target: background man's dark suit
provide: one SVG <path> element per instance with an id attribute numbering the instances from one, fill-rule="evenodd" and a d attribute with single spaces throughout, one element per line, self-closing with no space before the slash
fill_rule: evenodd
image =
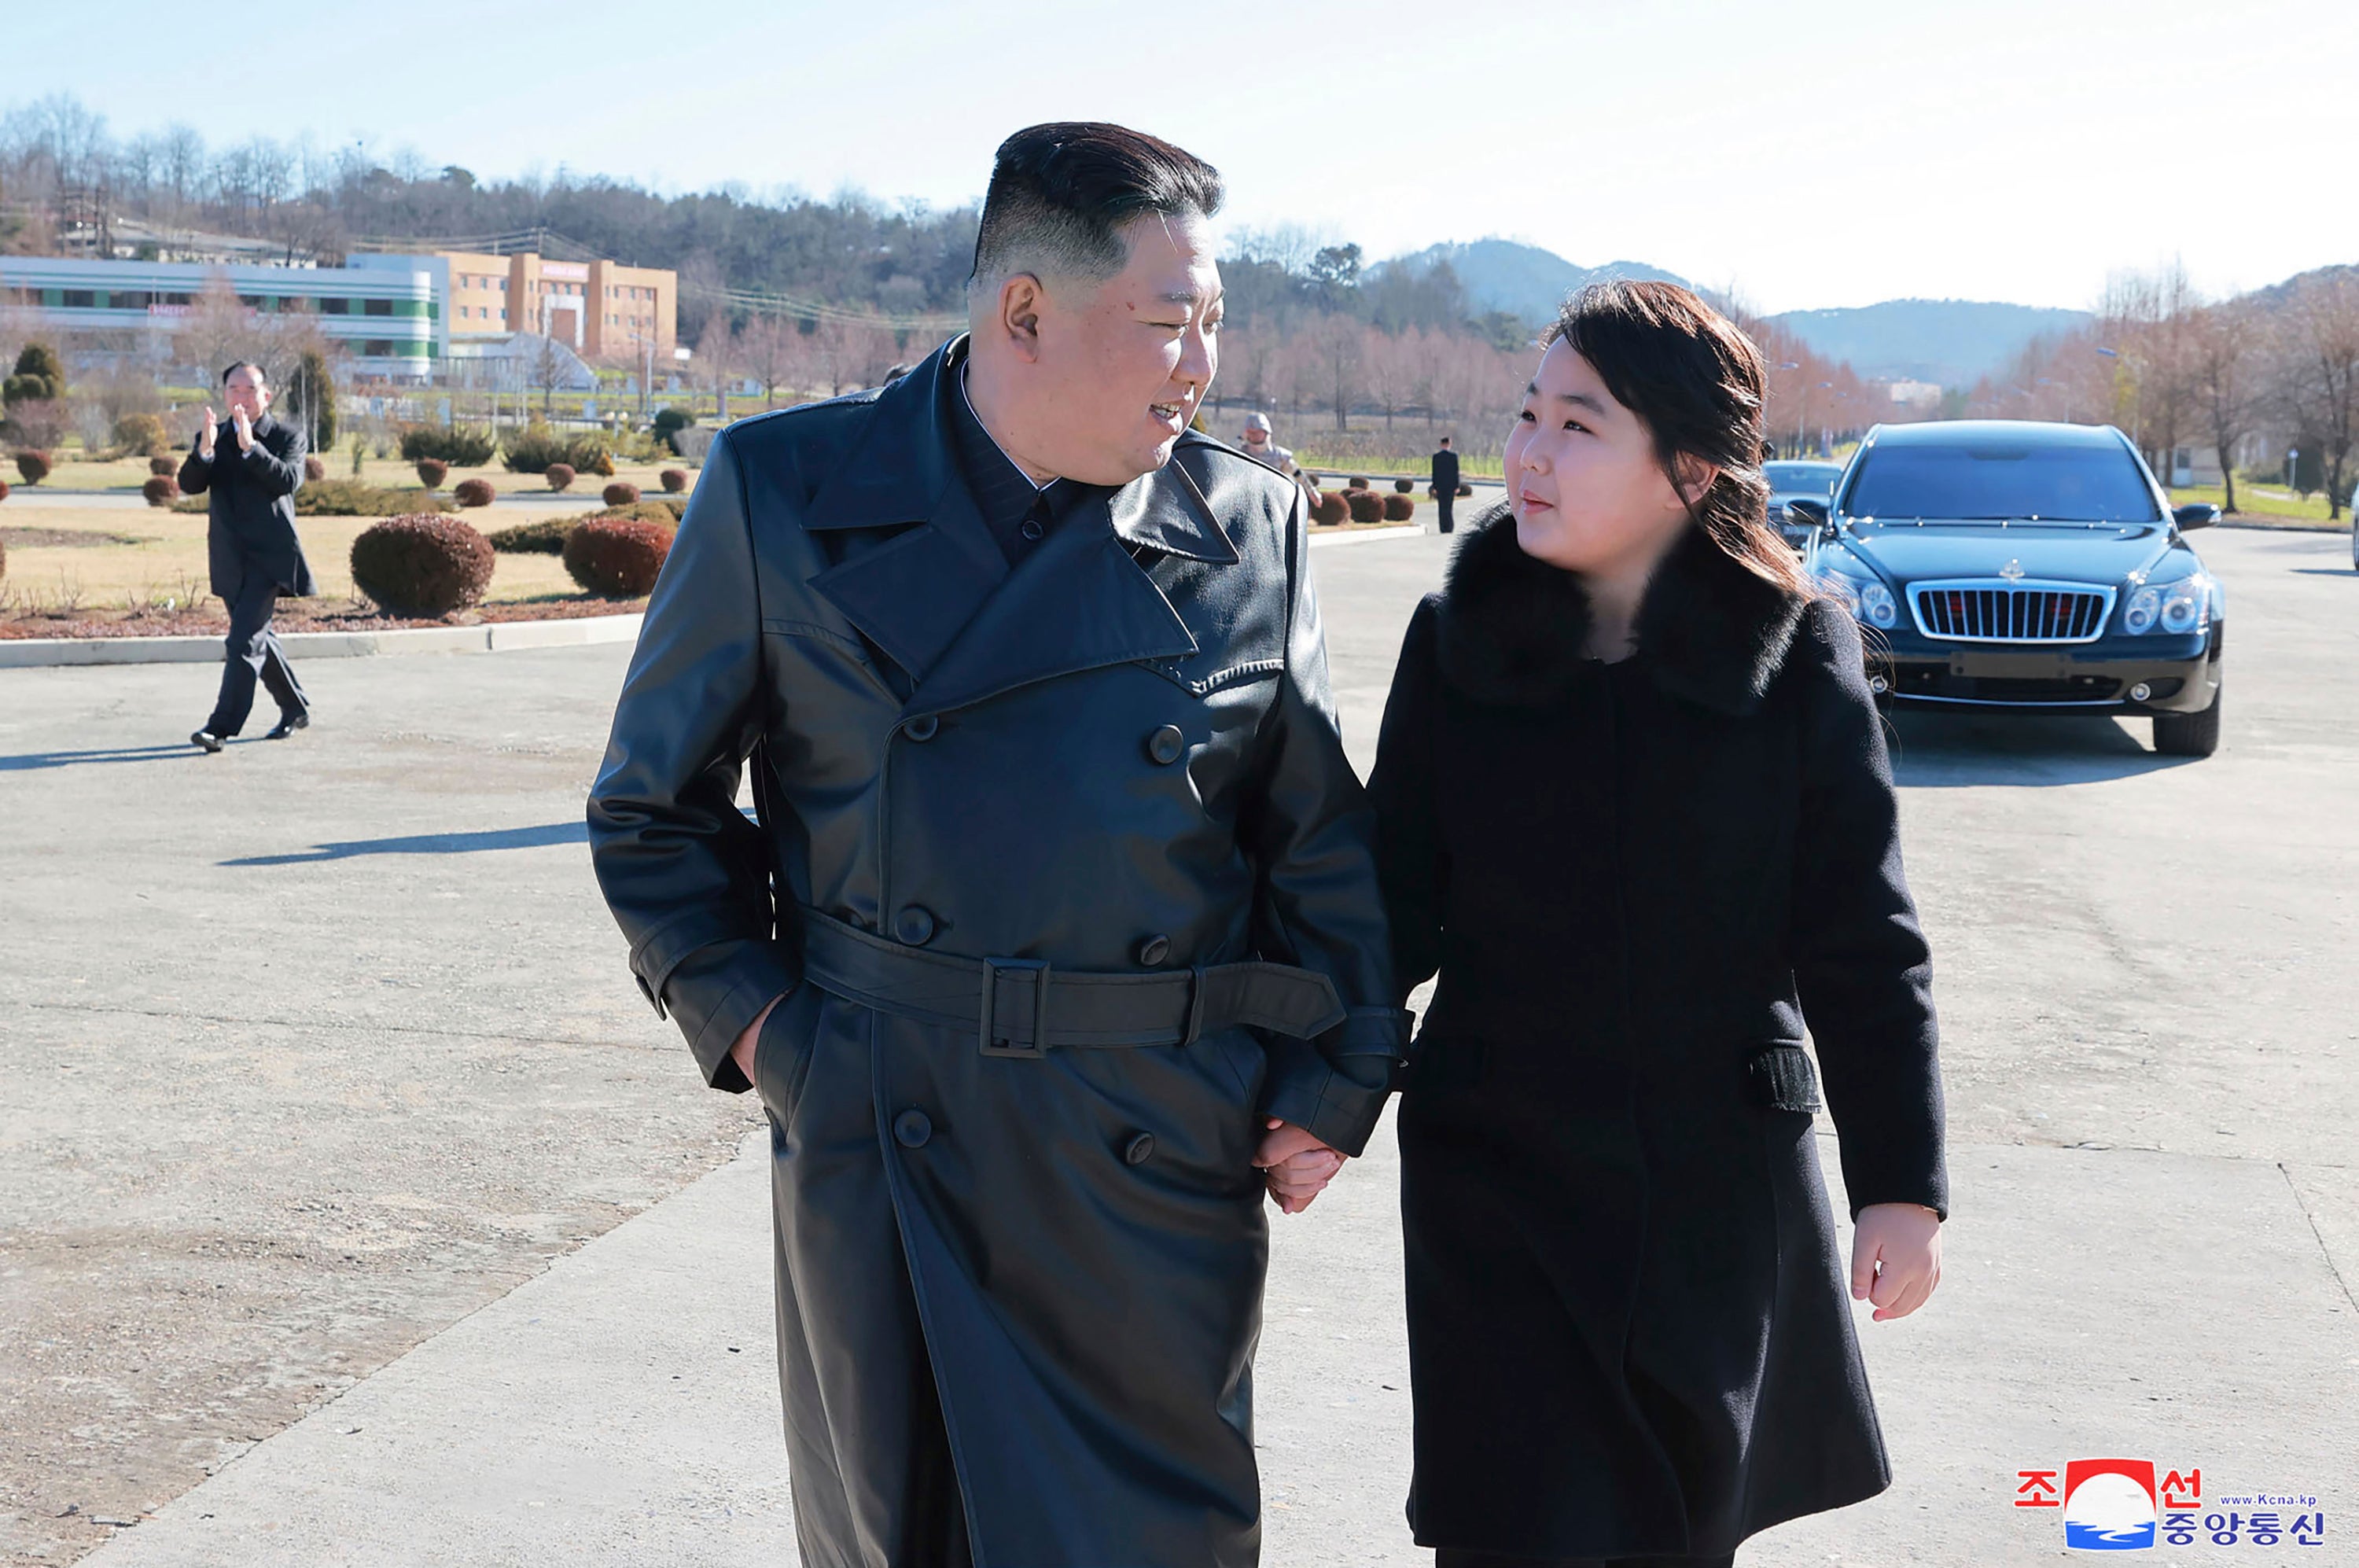
<path id="1" fill-rule="evenodd" d="M 1431 457 L 1431 485 L 1439 505 L 1439 532 L 1446 534 L 1453 531 L 1453 506 L 1459 485 L 1459 462 L 1456 453 L 1447 447 L 1435 452 Z"/>
<path id="2" fill-rule="evenodd" d="M 265 414 L 252 425 L 253 446 L 241 454 L 233 427 L 220 428 L 211 460 L 195 442 L 179 474 L 179 486 L 190 495 L 209 493 L 209 562 L 212 591 L 223 601 L 231 615 L 223 677 L 213 712 L 204 729 L 223 738 L 238 734 L 251 711 L 257 678 L 266 687 L 286 716 L 305 713 L 309 703 L 270 626 L 279 594 L 308 596 L 317 592 L 295 528 L 292 495 L 302 483 L 307 443 L 303 431 Z"/>

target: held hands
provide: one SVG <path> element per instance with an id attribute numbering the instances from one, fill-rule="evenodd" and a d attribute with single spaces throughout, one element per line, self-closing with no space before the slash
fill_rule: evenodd
<path id="1" fill-rule="evenodd" d="M 1346 1157 L 1302 1128 L 1272 1116 L 1266 1121 L 1266 1130 L 1252 1162 L 1264 1171 L 1268 1190 L 1283 1214 L 1295 1214 L 1306 1209 L 1342 1168 Z"/>
<path id="2" fill-rule="evenodd" d="M 1931 1210 L 1912 1203 L 1869 1204 L 1857 1215 L 1851 1273 L 1852 1298 L 1875 1302 L 1874 1321 L 1880 1322 L 1906 1317 L 1926 1302 L 1938 1284 L 1940 1272 L 1940 1221 Z"/>

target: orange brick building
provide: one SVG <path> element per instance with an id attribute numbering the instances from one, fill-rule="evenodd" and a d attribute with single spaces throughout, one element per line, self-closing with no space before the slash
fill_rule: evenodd
<path id="1" fill-rule="evenodd" d="M 526 332 L 553 336 L 590 361 L 621 362 L 651 356 L 657 364 L 669 365 L 677 341 L 677 275 L 671 270 L 629 267 L 609 261 L 563 262 L 529 253 L 506 256 L 440 252 L 436 258 L 447 265 L 447 330 L 454 341 Z"/>

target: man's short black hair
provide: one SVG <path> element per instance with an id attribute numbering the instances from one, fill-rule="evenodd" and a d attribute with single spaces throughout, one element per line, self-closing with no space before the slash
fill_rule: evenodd
<path id="1" fill-rule="evenodd" d="M 225 368 L 222 375 L 221 380 L 223 387 L 240 370 L 251 371 L 257 385 L 266 385 L 266 377 L 264 371 L 253 363 L 241 360 Z"/>
<path id="2" fill-rule="evenodd" d="M 1101 280 L 1118 273 L 1129 258 L 1120 230 L 1143 212 L 1212 216 L 1223 203 L 1223 189 L 1218 170 L 1198 158 L 1156 137 L 1113 124 L 1062 122 L 1030 126 L 1011 136 L 998 147 L 979 226 L 971 289 L 1020 272 Z"/>
<path id="3" fill-rule="evenodd" d="M 1446 447 L 1451 446 L 1452 438 L 1447 434 L 1440 438 L 1440 445 Z"/>

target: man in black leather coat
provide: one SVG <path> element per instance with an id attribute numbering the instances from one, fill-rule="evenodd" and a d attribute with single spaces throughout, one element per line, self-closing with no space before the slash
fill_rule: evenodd
<path id="1" fill-rule="evenodd" d="M 224 437 L 211 406 L 178 479 L 187 495 L 210 493 L 208 546 L 211 590 L 223 600 L 230 617 L 223 671 L 214 708 L 190 743 L 212 754 L 239 733 L 250 713 L 258 680 L 280 710 L 278 721 L 265 738 L 284 739 L 310 724 L 310 703 L 271 626 L 280 595 L 309 596 L 317 592 L 295 528 L 292 496 L 303 481 L 307 442 L 303 430 L 270 417 L 270 391 L 261 368 L 242 361 L 223 373 L 231 430 Z"/>
<path id="2" fill-rule="evenodd" d="M 1000 148 L 982 221 L 967 333 L 882 389 L 737 422 L 715 442 L 650 606 L 588 812 L 595 866 L 643 990 L 679 1025 L 712 1086 L 759 1094 L 771 1132 L 781 1384 L 799 1542 L 806 1568 L 995 1563 L 1033 1568 L 1243 1568 L 1260 1547 L 1249 1379 L 1266 1256 L 1264 1191 L 1296 1210 L 1371 1133 L 1405 1048 L 1373 866 L 1371 817 L 1335 728 L 1299 490 L 1260 463 L 1188 429 L 1214 370 L 1220 287 L 1205 223 L 1221 200 L 1217 173 L 1177 147 L 1116 126 L 1058 124 L 1020 132 Z M 734 803 L 748 764 L 757 821 Z"/>

